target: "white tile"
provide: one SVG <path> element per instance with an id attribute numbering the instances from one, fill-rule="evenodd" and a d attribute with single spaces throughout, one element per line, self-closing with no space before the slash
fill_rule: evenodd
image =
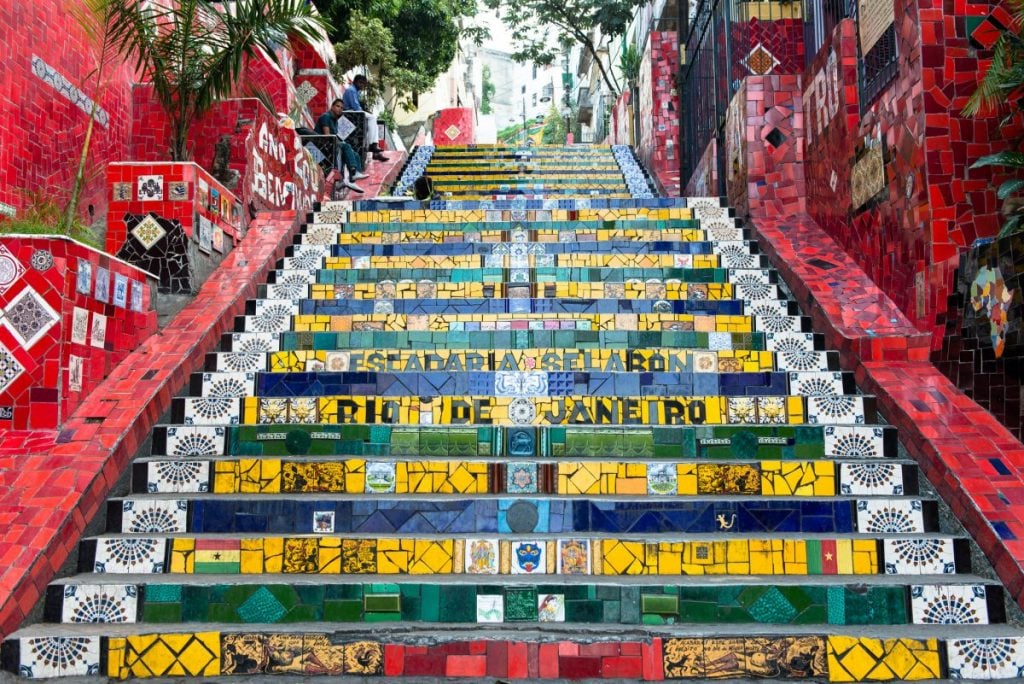
<path id="1" fill-rule="evenodd" d="M 980 680 L 991 680 L 1024 678 L 1024 637 L 1015 637 L 951 639 L 946 641 L 949 679 Z"/>
<path id="2" fill-rule="evenodd" d="M 953 540 L 948 538 L 934 538 L 913 537 L 909 538 L 883 538 L 884 570 L 885 574 L 896 575 L 915 575 L 952 574 L 956 573 L 954 545 Z"/>
<path id="3" fill-rule="evenodd" d="M 857 529 L 860 533 L 883 534 L 900 534 L 923 533 L 925 528 L 921 501 L 916 499 L 909 500 L 901 499 L 864 499 L 856 501 L 857 519 Z"/>
<path id="4" fill-rule="evenodd" d="M 138 600 L 138 590 L 135 584 L 124 585 L 90 584 L 79 585 L 69 584 L 64 586 L 61 623 L 136 623 Z"/>
<path id="5" fill-rule="evenodd" d="M 102 537 L 97 540 L 94 572 L 99 573 L 124 574 L 158 574 L 164 572 L 167 543 L 166 539 L 145 537 Z"/>
<path id="6" fill-rule="evenodd" d="M 988 616 L 985 586 L 981 585 L 914 585 L 910 587 L 913 624 L 988 624 Z"/>

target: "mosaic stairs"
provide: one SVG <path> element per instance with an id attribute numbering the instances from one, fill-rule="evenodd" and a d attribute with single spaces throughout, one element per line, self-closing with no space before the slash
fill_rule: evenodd
<path id="1" fill-rule="evenodd" d="M 938 503 L 918 490 L 918 468 L 899 456 L 897 438 L 797 310 L 748 235 L 717 199 L 656 199 L 629 149 L 587 148 L 419 148 L 403 171 L 396 192 L 429 171 L 449 198 L 424 207 L 377 200 L 321 206 L 217 351 L 211 353 L 132 468 L 129 492 L 107 501 L 104 530 L 79 542 L 77 573 L 49 585 L 38 623 L 25 626 L 2 644 L 3 666 L 27 678 L 98 674 L 118 678 L 276 674 L 351 676 L 641 680 L 735 678 L 865 681 L 1017 677 L 1024 669 L 1024 638 L 1006 621 L 1003 587 L 972 572 L 969 540 L 941 531 Z M 545 181 L 525 188 L 524 175 Z"/>

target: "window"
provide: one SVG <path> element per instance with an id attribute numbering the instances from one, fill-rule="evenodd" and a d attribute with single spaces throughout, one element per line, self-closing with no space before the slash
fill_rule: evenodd
<path id="1" fill-rule="evenodd" d="M 882 35 L 866 54 L 859 55 L 858 66 L 860 100 L 860 108 L 862 115 L 895 77 L 897 73 L 897 58 L 896 27 L 894 22 Z"/>

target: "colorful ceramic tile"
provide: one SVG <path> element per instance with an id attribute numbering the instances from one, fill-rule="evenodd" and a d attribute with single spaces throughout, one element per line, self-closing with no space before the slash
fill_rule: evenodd
<path id="1" fill-rule="evenodd" d="M 537 480 L 537 464 L 525 462 L 508 462 L 506 465 L 506 492 L 511 494 L 530 493 L 535 493 L 538 491 Z"/>
<path id="2" fill-rule="evenodd" d="M 85 259 L 77 258 L 76 285 L 76 291 L 81 294 L 90 295 L 92 292 L 92 263 Z"/>
<path id="3" fill-rule="evenodd" d="M 366 465 L 365 488 L 366 493 L 379 494 L 395 493 L 396 485 L 396 468 L 394 463 L 386 462 L 368 462 Z"/>
<path id="4" fill-rule="evenodd" d="M 465 555 L 464 566 L 466 574 L 497 574 L 499 565 L 499 547 L 497 539 L 470 539 L 465 541 Z"/>
<path id="5" fill-rule="evenodd" d="M 565 575 L 574 574 L 585 575 L 591 573 L 591 558 L 590 539 L 576 539 L 572 540 L 560 539 L 557 544 L 558 554 L 558 573 Z"/>
<path id="6" fill-rule="evenodd" d="M 912 616 L 914 624 L 988 624 L 987 592 L 984 585 L 912 585 L 910 591 Z"/>
<path id="7" fill-rule="evenodd" d="M 494 595 L 478 594 L 476 597 L 476 621 L 479 623 L 502 623 L 504 620 L 504 597 L 500 595 Z"/>
<path id="8" fill-rule="evenodd" d="M 317 534 L 333 534 L 335 527 L 335 511 L 313 511 L 312 531 Z"/>
<path id="9" fill-rule="evenodd" d="M 146 250 L 150 250 L 166 236 L 167 232 L 163 227 L 156 219 L 153 214 L 148 214 L 129 232 L 142 246 Z"/>
<path id="10" fill-rule="evenodd" d="M 4 293 L 14 285 L 22 276 L 26 270 L 24 266 L 5 245 L 0 244 L 0 294 Z"/>
<path id="11" fill-rule="evenodd" d="M 114 305 L 123 308 L 127 306 L 129 284 L 128 277 L 119 273 L 115 273 L 114 278 L 114 282 L 113 301 Z"/>
<path id="12" fill-rule="evenodd" d="M 108 269 L 101 267 L 97 267 L 96 272 L 96 276 L 95 291 L 94 295 L 97 300 L 105 303 L 109 303 L 109 295 L 110 277 Z"/>
<path id="13" fill-rule="evenodd" d="M 18 665 L 18 674 L 23 677 L 38 679 L 43 678 L 73 676 L 100 676 L 102 638 L 98 636 L 46 636 L 19 639 L 20 661 Z"/>
<path id="14" fill-rule="evenodd" d="M 946 656 L 948 664 L 948 671 L 950 679 L 969 680 L 990 680 L 1024 678 L 1024 637 L 977 637 L 973 638 L 950 639 L 946 641 Z"/>
<path id="15" fill-rule="evenodd" d="M 163 179 L 163 175 L 140 175 L 137 179 L 137 201 L 159 201 L 164 199 Z"/>
<path id="16" fill-rule="evenodd" d="M 4 316 L 0 321 L 13 335 L 25 349 L 29 349 L 36 343 L 55 325 L 60 321 L 60 316 L 47 302 L 43 297 L 30 287 L 26 287 L 13 298 L 4 308 Z"/>
<path id="17" fill-rule="evenodd" d="M 512 574 L 545 574 L 547 570 L 547 544 L 542 540 L 512 540 L 511 545 L 510 569 Z"/>
<path id="18" fill-rule="evenodd" d="M 130 306 L 132 311 L 139 312 L 143 312 L 144 300 L 143 289 L 145 286 L 141 281 L 131 280 L 131 293 Z"/>

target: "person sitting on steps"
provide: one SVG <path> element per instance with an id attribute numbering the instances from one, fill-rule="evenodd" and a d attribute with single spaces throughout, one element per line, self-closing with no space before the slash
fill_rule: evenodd
<path id="1" fill-rule="evenodd" d="M 374 160 L 384 162 L 389 159 L 381 151 L 379 145 L 379 133 L 376 115 L 363 111 L 360 100 L 360 93 L 368 87 L 369 83 L 365 75 L 359 74 L 354 77 L 353 81 L 344 91 L 342 99 L 345 111 L 363 112 L 365 119 L 365 130 L 366 142 Z"/>
<path id="2" fill-rule="evenodd" d="M 342 115 L 343 103 L 341 99 L 336 99 L 332 104 L 331 109 L 319 117 L 316 124 L 318 134 L 334 136 L 335 153 L 334 166 L 341 174 L 347 168 L 349 177 L 342 181 L 345 186 L 354 191 L 360 193 L 365 191 L 354 182 L 369 177 L 363 172 L 361 160 L 351 145 L 337 137 L 337 123 Z"/>

